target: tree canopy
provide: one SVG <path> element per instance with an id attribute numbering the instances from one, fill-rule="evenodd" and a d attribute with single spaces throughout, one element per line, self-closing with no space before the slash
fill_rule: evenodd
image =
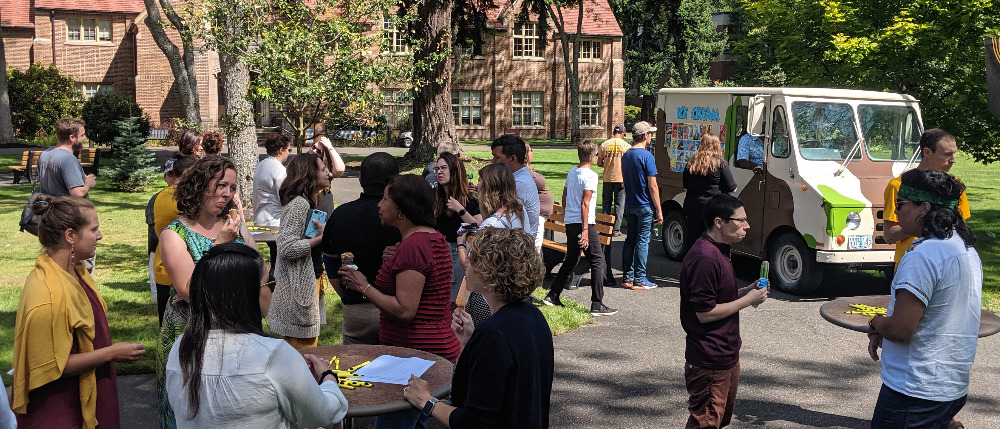
<path id="1" fill-rule="evenodd" d="M 962 149 L 984 163 L 1000 160 L 1000 129 L 987 108 L 987 95 L 982 38 L 1000 35 L 1000 7 L 991 0 L 893 0 L 881 2 L 808 0 L 740 0 L 738 8 L 743 20 L 743 34 L 735 49 L 741 58 L 739 83 L 749 85 L 822 86 L 877 90 L 906 93 L 921 100 L 925 128 L 942 127 L 956 136 Z"/>

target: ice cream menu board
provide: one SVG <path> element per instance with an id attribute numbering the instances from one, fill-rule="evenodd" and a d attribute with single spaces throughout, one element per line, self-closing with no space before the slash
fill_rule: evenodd
<path id="1" fill-rule="evenodd" d="M 701 139 L 702 134 L 707 133 L 714 133 L 712 124 L 696 124 L 674 123 L 669 125 L 663 147 L 668 148 L 670 161 L 669 167 L 671 171 L 678 172 L 683 172 L 689 160 L 693 157 Z M 720 125 L 717 134 L 721 141 L 723 153 L 725 153 L 726 129 L 726 125 Z"/>

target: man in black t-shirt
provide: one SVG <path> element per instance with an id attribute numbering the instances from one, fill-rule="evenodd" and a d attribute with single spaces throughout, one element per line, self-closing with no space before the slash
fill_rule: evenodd
<path id="1" fill-rule="evenodd" d="M 769 288 L 756 288 L 756 283 L 739 289 L 731 260 L 730 244 L 743 240 L 749 227 L 743 203 L 736 197 L 726 194 L 718 194 L 709 199 L 703 212 L 707 230 L 694 244 L 684 258 L 680 273 L 680 320 L 686 333 L 685 366 L 684 374 L 686 387 L 690 395 L 688 408 L 690 413 L 686 428 L 720 428 L 730 424 L 739 378 L 739 351 L 741 346 L 739 311 L 748 306 L 761 303 L 768 297 Z"/>
<path id="2" fill-rule="evenodd" d="M 347 252 L 354 253 L 354 263 L 370 284 L 374 284 L 377 274 L 383 263 L 382 255 L 386 247 L 395 245 L 401 241 L 401 235 L 396 228 L 381 225 L 378 204 L 390 179 L 399 173 L 398 164 L 394 157 L 384 152 L 376 152 L 365 158 L 360 166 L 360 182 L 363 192 L 357 200 L 337 206 L 327 221 L 322 242 L 322 249 L 328 277 L 343 303 L 343 344 L 379 344 L 379 310 L 360 293 L 341 286 L 340 277 L 337 273 L 342 264 L 341 254 Z"/>

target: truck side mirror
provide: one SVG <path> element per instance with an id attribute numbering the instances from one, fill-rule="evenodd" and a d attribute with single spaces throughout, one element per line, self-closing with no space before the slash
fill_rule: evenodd
<path id="1" fill-rule="evenodd" d="M 766 105 L 769 97 L 757 95 L 759 96 L 750 97 L 748 106 L 747 131 L 750 134 L 754 136 L 760 136 L 764 135 L 764 125 L 766 110 Z"/>

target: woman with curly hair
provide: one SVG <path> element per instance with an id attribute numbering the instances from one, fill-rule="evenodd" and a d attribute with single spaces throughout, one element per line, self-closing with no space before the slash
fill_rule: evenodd
<path id="1" fill-rule="evenodd" d="M 463 346 L 452 380 L 451 404 L 439 403 L 431 394 L 427 382 L 412 375 L 407 386 L 403 391 L 405 399 L 414 407 L 453 428 L 481 427 L 531 429 L 548 428 L 554 365 L 554 352 L 551 332 L 541 312 L 527 300 L 531 292 L 542 285 L 544 266 L 534 246 L 534 238 L 519 229 L 487 228 L 478 233 L 466 264 L 468 288 L 486 297 L 493 315 L 475 328 L 468 314 L 459 308 L 454 311 L 452 327 Z"/>
<path id="2" fill-rule="evenodd" d="M 213 245 L 230 242 L 244 243 L 253 248 L 257 247 L 233 200 L 237 191 L 236 168 L 232 161 L 220 156 L 208 156 L 198 160 L 184 175 L 177 185 L 175 195 L 180 216 L 166 227 L 160 235 L 160 246 L 163 265 L 172 283 L 171 296 L 166 309 L 161 330 L 158 359 L 158 392 L 160 396 L 161 428 L 176 428 L 173 414 L 163 386 L 163 369 L 167 355 L 176 338 L 182 333 L 188 318 L 189 285 L 195 265 Z"/>
<path id="3" fill-rule="evenodd" d="M 713 196 L 720 193 L 734 193 L 737 189 L 737 185 L 727 164 L 723 158 L 722 146 L 719 137 L 709 132 L 702 135 L 694 157 L 688 162 L 683 174 L 683 186 L 687 191 L 683 206 L 687 225 L 684 232 L 684 249 L 688 249 L 707 229 L 702 219 L 702 212 L 707 201 Z"/>
<path id="4" fill-rule="evenodd" d="M 316 347 L 325 308 L 317 287 L 311 251 L 321 243 L 325 226 L 310 217 L 318 202 L 318 191 L 330 185 L 329 170 L 318 156 L 308 153 L 295 156 L 287 167 L 287 175 L 278 192 L 282 208 L 279 233 L 277 239 L 277 254 L 275 272 L 276 285 L 268 313 L 270 331 L 280 335 L 296 349 Z M 311 224 L 319 232 L 311 238 L 304 234 Z"/>
<path id="5" fill-rule="evenodd" d="M 436 222 L 436 228 L 445 238 L 450 248 L 453 267 L 451 301 L 454 302 L 458 294 L 464 274 L 458 262 L 458 252 L 457 241 L 458 231 L 462 223 L 481 223 L 480 206 L 469 190 L 468 178 L 464 164 L 456 155 L 445 151 L 439 156 L 433 169 L 437 182 L 434 191 L 434 198 L 433 212 Z"/>
<path id="6" fill-rule="evenodd" d="M 201 145 L 206 156 L 213 155 L 219 155 L 225 148 L 225 140 L 223 134 L 218 131 L 209 131 L 202 134 L 202 141 Z"/>
<path id="7" fill-rule="evenodd" d="M 873 360 L 879 361 L 878 348 L 882 348 L 882 382 L 871 424 L 872 428 L 921 427 L 933 428 L 964 427 L 954 417 L 967 402 L 971 368 L 975 359 L 980 322 L 983 274 L 981 260 L 974 247 L 975 237 L 957 208 L 966 186 L 943 171 L 914 169 L 903 173 L 895 204 L 899 228 L 908 236 L 919 237 L 901 259 L 891 286 L 891 297 L 886 315 L 870 319 L 868 332 L 869 342 L 868 350 Z"/>

